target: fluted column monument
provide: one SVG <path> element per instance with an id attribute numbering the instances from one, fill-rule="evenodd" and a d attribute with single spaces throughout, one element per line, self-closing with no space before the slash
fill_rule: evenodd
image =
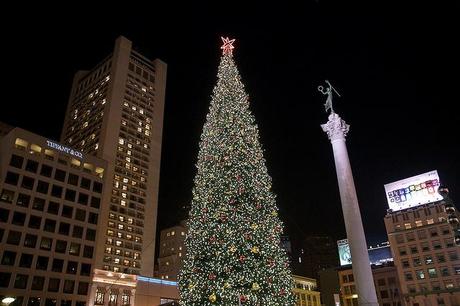
<path id="1" fill-rule="evenodd" d="M 331 111 L 326 124 L 321 125 L 323 131 L 327 133 L 329 139 L 332 145 L 342 207 L 347 236 L 352 258 L 352 267 L 358 298 L 358 305 L 370 305 L 374 306 L 378 304 L 370 263 L 365 236 L 353 178 L 352 172 L 345 141 L 350 126 L 335 113 L 332 107 L 332 98 L 333 92 L 338 94 L 328 81 L 326 81 L 329 87 L 325 88 L 319 85 L 318 90 L 328 96 L 325 104 L 326 112 L 330 109 Z"/>

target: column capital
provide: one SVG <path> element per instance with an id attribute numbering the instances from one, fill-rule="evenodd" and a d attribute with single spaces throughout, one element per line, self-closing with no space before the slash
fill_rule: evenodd
<path id="1" fill-rule="evenodd" d="M 345 140 L 345 138 L 349 130 L 350 126 L 342 119 L 341 119 L 339 115 L 333 112 L 329 115 L 328 120 L 327 124 L 322 124 L 321 126 L 324 132 L 326 132 L 331 142 L 335 140 L 339 140 L 340 139 Z"/>

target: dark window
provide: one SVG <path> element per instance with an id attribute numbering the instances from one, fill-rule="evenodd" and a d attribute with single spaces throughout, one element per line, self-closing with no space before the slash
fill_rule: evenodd
<path id="1" fill-rule="evenodd" d="M 86 178 L 82 177 L 80 184 L 80 188 L 81 187 L 88 190 L 90 189 L 91 182 L 92 181 Z"/>
<path id="2" fill-rule="evenodd" d="M 65 205 L 63 205 L 63 208 L 61 214 L 63 217 L 72 218 L 73 212 L 73 207 Z"/>
<path id="3" fill-rule="evenodd" d="M 22 274 L 17 274 L 15 280 L 14 284 L 14 288 L 21 289 L 26 289 L 27 285 L 28 277 L 28 275 Z"/>
<path id="4" fill-rule="evenodd" d="M 389 295 L 387 290 L 382 290 L 381 292 L 380 290 L 380 295 L 382 299 L 390 298 L 389 297 Z"/>
<path id="5" fill-rule="evenodd" d="M 44 209 L 45 204 L 45 200 L 41 198 L 37 198 L 36 196 L 33 201 L 32 208 L 36 210 L 43 211 Z"/>
<path id="6" fill-rule="evenodd" d="M 62 240 L 58 240 L 56 241 L 55 252 L 61 253 L 65 253 L 66 252 L 67 242 L 67 241 Z"/>
<path id="7" fill-rule="evenodd" d="M 15 263 L 16 256 L 16 252 L 8 251 L 4 251 L 1 263 L 2 265 L 6 265 L 13 266 Z"/>
<path id="8" fill-rule="evenodd" d="M 0 228 L 0 243 L 1 243 L 3 239 L 4 233 L 5 230 L 2 228 Z"/>
<path id="9" fill-rule="evenodd" d="M 40 306 L 41 302 L 41 298 L 39 297 L 29 297 L 27 304 L 27 306 Z M 35 276 L 34 279 L 32 281 L 32 287 L 34 287 Z M 41 289 L 36 289 L 32 288 L 32 289 L 37 290 L 43 290 Z M 42 287 L 43 289 L 43 284 Z"/>
<path id="10" fill-rule="evenodd" d="M 48 287 L 48 291 L 53 292 L 57 292 L 59 291 L 60 279 L 54 278 L 50 278 L 49 281 Z"/>
<path id="11" fill-rule="evenodd" d="M 26 176 L 23 176 L 22 181 L 22 182 L 21 186 L 26 189 L 32 190 L 34 185 L 34 179 Z"/>
<path id="12" fill-rule="evenodd" d="M 55 185 L 53 184 L 51 192 L 51 195 L 58 198 L 61 198 L 63 191 L 63 187 L 61 186 Z"/>
<path id="13" fill-rule="evenodd" d="M 31 215 L 29 219 L 28 228 L 40 229 L 41 223 L 42 218 L 38 216 Z"/>
<path id="14" fill-rule="evenodd" d="M 97 182 L 93 182 L 93 191 L 98 193 L 102 193 L 102 183 Z"/>
<path id="15" fill-rule="evenodd" d="M 16 203 L 18 206 L 27 207 L 29 206 L 30 201 L 31 197 L 29 195 L 20 193 L 18 196 Z"/>
<path id="16" fill-rule="evenodd" d="M 11 278 L 11 273 L 0 272 L 0 287 L 7 288 L 5 287 L 9 287 L 9 283 Z"/>
<path id="17" fill-rule="evenodd" d="M 45 301 L 45 306 L 57 306 L 57 300 L 55 299 L 47 298 Z M 59 289 L 59 284 L 58 287 Z M 60 160 L 59 158 L 58 160 Z M 57 290 L 56 291 L 57 293 Z"/>
<path id="18" fill-rule="evenodd" d="M 78 294 L 81 295 L 87 295 L 88 291 L 89 284 L 86 282 L 79 282 L 78 289 Z M 80 303 L 84 303 L 80 305 L 78 304 L 79 302 L 77 302 L 76 306 L 85 306 L 84 302 L 80 302 Z"/>
<path id="19" fill-rule="evenodd" d="M 54 233 L 56 228 L 56 222 L 55 220 L 47 219 L 45 221 L 44 227 L 44 231 L 45 231 L 49 232 Z"/>
<path id="20" fill-rule="evenodd" d="M 78 263 L 73 261 L 69 261 L 67 262 L 67 266 L 66 273 L 69 274 L 75 274 L 77 273 Z"/>
<path id="21" fill-rule="evenodd" d="M 20 226 L 23 226 L 25 222 L 26 215 L 25 213 L 15 212 L 14 211 L 12 222 L 12 224 Z"/>
<path id="22" fill-rule="evenodd" d="M 12 154 L 10 162 L 10 165 L 17 168 L 22 168 L 23 162 L 24 162 L 24 158 L 21 156 L 17 156 L 19 155 Z"/>
<path id="23" fill-rule="evenodd" d="M 48 205 L 48 213 L 58 215 L 59 211 L 59 208 L 60 204 L 55 202 L 50 201 Z"/>
<path id="24" fill-rule="evenodd" d="M 87 205 L 88 203 L 89 196 L 88 195 L 83 193 L 79 193 L 78 199 L 78 203 L 79 203 L 83 205 Z"/>
<path id="25" fill-rule="evenodd" d="M 50 166 L 43 164 L 41 167 L 40 174 L 43 176 L 47 177 L 51 177 L 53 168 Z"/>
<path id="26" fill-rule="evenodd" d="M 61 222 L 59 226 L 59 234 L 64 235 L 69 235 L 70 231 L 70 224 L 63 222 Z"/>
<path id="27" fill-rule="evenodd" d="M 81 221 L 85 221 L 86 217 L 86 211 L 81 209 L 77 209 L 76 212 L 75 219 Z"/>
<path id="28" fill-rule="evenodd" d="M 75 281 L 71 280 L 65 280 L 64 283 L 63 293 L 67 293 L 72 294 L 74 290 L 75 285 Z M 63 306 L 62 304 L 61 306 Z"/>
<path id="29" fill-rule="evenodd" d="M 19 179 L 19 174 L 8 171 L 5 178 L 5 183 L 17 186 Z"/>
<path id="30" fill-rule="evenodd" d="M 80 255 L 80 251 L 81 245 L 77 243 L 71 243 L 70 246 L 69 250 L 69 254 L 72 255 L 78 256 Z"/>
<path id="31" fill-rule="evenodd" d="M 88 218 L 88 222 L 92 224 L 97 224 L 98 220 L 98 214 L 94 213 L 91 213 L 90 211 Z"/>
<path id="32" fill-rule="evenodd" d="M 71 306 L 72 304 L 72 300 L 61 300 L 61 302 L 60 306 Z"/>
<path id="33" fill-rule="evenodd" d="M 30 248 L 35 248 L 36 246 L 37 240 L 37 236 L 35 235 L 30 234 L 26 234 L 24 241 L 24 246 Z"/>
<path id="34" fill-rule="evenodd" d="M 8 222 L 9 214 L 9 210 L 1 208 L 0 209 L 0 222 L 6 222 L 4 223 Z"/>
<path id="35" fill-rule="evenodd" d="M 2 189 L 2 192 L 0 196 L 0 201 L 2 201 L 8 203 L 12 203 L 14 196 L 15 192 L 10 190 L 4 189 Z"/>
<path id="36" fill-rule="evenodd" d="M 48 265 L 49 257 L 42 256 L 38 256 L 36 264 L 36 269 L 39 270 L 47 270 Z"/>
<path id="37" fill-rule="evenodd" d="M 89 246 L 85 245 L 84 248 L 83 253 L 83 257 L 87 258 L 91 258 L 93 257 L 93 253 L 94 249 L 92 246 Z"/>
<path id="38" fill-rule="evenodd" d="M 83 227 L 75 225 L 73 226 L 72 237 L 77 238 L 82 238 L 83 236 Z"/>
<path id="39" fill-rule="evenodd" d="M 65 196 L 65 200 L 67 200 L 73 202 L 75 201 L 76 194 L 76 190 L 66 189 Z"/>
<path id="40" fill-rule="evenodd" d="M 83 263 L 82 262 L 81 267 L 80 275 L 87 276 L 89 276 L 91 271 L 91 264 L 87 264 Z"/>
<path id="41" fill-rule="evenodd" d="M 86 232 L 86 240 L 93 241 L 95 241 L 96 233 L 96 231 L 92 229 L 87 229 Z"/>
<path id="42" fill-rule="evenodd" d="M 22 254 L 21 255 L 20 261 L 19 263 L 19 267 L 30 268 L 32 264 L 33 259 L 33 255 L 24 253 Z"/>
<path id="43" fill-rule="evenodd" d="M 52 239 L 47 237 L 42 237 L 40 244 L 40 249 L 47 250 L 51 250 L 52 246 Z"/>
<path id="44" fill-rule="evenodd" d="M 44 277 L 40 276 L 34 276 L 32 282 L 31 290 L 43 290 L 45 279 Z M 39 303 L 36 305 L 38 306 L 41 304 Z"/>
<path id="45" fill-rule="evenodd" d="M 67 183 L 73 185 L 78 186 L 78 176 L 74 174 L 70 173 L 69 174 L 68 178 Z"/>
<path id="46" fill-rule="evenodd" d="M 56 169 L 54 177 L 57 180 L 63 182 L 65 181 L 66 173 L 65 171 L 58 169 Z"/>
<path id="47" fill-rule="evenodd" d="M 30 172 L 37 173 L 39 163 L 33 160 L 28 160 L 25 167 L 25 170 Z"/>
<path id="48" fill-rule="evenodd" d="M 98 208 L 100 208 L 100 198 L 92 196 L 91 199 L 91 207 Z"/>
<path id="49" fill-rule="evenodd" d="M 55 272 L 62 272 L 62 271 L 64 264 L 64 260 L 55 258 L 52 263 L 52 271 Z"/>
<path id="50" fill-rule="evenodd" d="M 38 182 L 36 191 L 41 193 L 46 194 L 48 193 L 49 185 L 49 183 L 42 181 L 39 180 Z"/>

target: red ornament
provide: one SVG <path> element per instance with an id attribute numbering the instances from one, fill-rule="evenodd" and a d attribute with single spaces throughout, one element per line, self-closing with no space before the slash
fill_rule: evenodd
<path id="1" fill-rule="evenodd" d="M 245 303 L 248 299 L 245 295 L 241 295 L 240 297 L 240 301 L 243 303 Z"/>
<path id="2" fill-rule="evenodd" d="M 259 210 L 262 208 L 262 205 L 259 203 L 256 204 L 256 209 Z"/>
<path id="3" fill-rule="evenodd" d="M 284 296 L 286 293 L 285 289 L 283 288 L 282 288 L 279 293 L 281 296 Z"/>
<path id="4" fill-rule="evenodd" d="M 242 255 L 239 257 L 239 260 L 242 264 L 245 260 L 245 257 L 246 256 Z"/>
<path id="5" fill-rule="evenodd" d="M 209 281 L 210 280 L 214 280 L 216 277 L 216 275 L 212 273 L 211 272 L 208 276 Z"/>
<path id="6" fill-rule="evenodd" d="M 212 242 L 215 242 L 216 241 L 216 237 L 215 236 L 211 236 L 209 240 Z"/>

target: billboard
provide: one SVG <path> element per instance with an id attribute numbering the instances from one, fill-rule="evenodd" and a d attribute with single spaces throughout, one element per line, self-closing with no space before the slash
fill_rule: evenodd
<path id="1" fill-rule="evenodd" d="M 381 265 L 394 260 L 391 253 L 390 245 L 387 241 L 374 247 L 368 247 L 368 254 L 371 265 Z M 347 265 L 351 265 L 352 261 L 350 249 L 348 242 L 348 239 L 337 240 L 340 263 L 341 266 Z"/>
<path id="2" fill-rule="evenodd" d="M 439 184 L 439 177 L 436 169 L 429 172 L 394 182 L 384 185 L 388 204 L 390 209 L 396 211 L 405 209 L 428 203 L 443 200 L 442 196 L 438 192 Z"/>
<path id="3" fill-rule="evenodd" d="M 348 239 L 344 239 L 342 240 L 338 240 L 337 243 L 339 255 L 340 263 L 341 266 L 348 265 L 350 265 L 352 262 L 351 257 L 351 253 L 348 242 Z"/>

